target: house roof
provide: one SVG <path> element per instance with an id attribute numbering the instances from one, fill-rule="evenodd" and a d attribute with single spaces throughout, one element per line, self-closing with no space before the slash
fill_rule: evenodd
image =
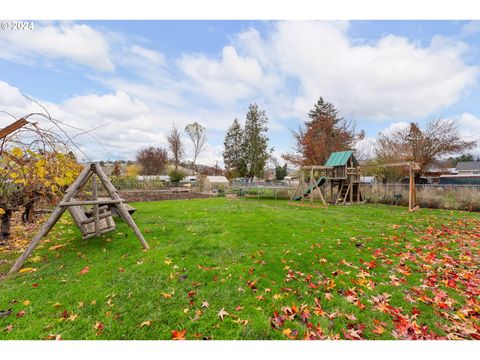
<path id="1" fill-rule="evenodd" d="M 207 176 L 206 179 L 211 183 L 229 183 L 228 179 L 224 176 Z"/>
<path id="2" fill-rule="evenodd" d="M 463 171 L 476 170 L 480 170 L 480 161 L 469 161 L 465 162 L 458 162 L 456 166 L 457 171 Z"/>
<path id="3" fill-rule="evenodd" d="M 353 156 L 353 151 L 351 150 L 349 151 L 333 152 L 328 159 L 324 166 L 342 166 L 346 165 L 351 156 Z M 357 163 L 355 159 L 354 161 L 356 163 Z"/>

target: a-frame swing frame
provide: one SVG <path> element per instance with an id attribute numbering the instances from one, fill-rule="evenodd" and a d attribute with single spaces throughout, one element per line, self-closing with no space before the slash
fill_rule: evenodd
<path id="1" fill-rule="evenodd" d="M 43 237 L 47 235 L 63 214 L 69 207 L 90 205 L 94 206 L 95 235 L 100 234 L 98 225 L 99 219 L 99 205 L 114 205 L 118 213 L 121 217 L 134 232 L 144 249 L 150 249 L 140 230 L 125 207 L 124 202 L 117 193 L 116 190 L 101 167 L 99 163 L 91 163 L 85 167 L 77 178 L 69 188 L 66 194 L 36 235 L 22 255 L 16 261 L 9 273 L 13 273 L 18 271 Z M 74 199 L 84 185 L 93 176 L 94 200 L 85 200 L 81 201 Z M 109 195 L 110 199 L 98 199 L 96 196 L 96 179 L 97 175 Z"/>
<path id="2" fill-rule="evenodd" d="M 415 180 L 415 172 L 420 170 L 420 164 L 416 162 L 410 161 L 405 161 L 407 162 L 389 163 L 374 165 L 362 165 L 361 168 L 378 168 L 399 167 L 408 168 L 409 176 L 409 203 L 408 207 L 410 212 L 418 211 L 420 207 L 417 201 L 416 187 Z"/>
<path id="3" fill-rule="evenodd" d="M 294 199 L 297 195 L 298 189 L 301 189 L 301 193 L 297 196 L 301 196 L 301 206 L 305 206 L 305 191 L 309 186 L 313 187 L 308 195 L 310 198 L 310 204 L 306 205 L 314 208 L 314 191 L 316 190 L 323 204 L 322 208 L 323 207 L 327 207 L 328 205 L 324 197 L 320 188 L 314 179 L 314 167 L 302 167 L 302 175 L 300 183 L 297 186 L 289 202 L 290 205 L 298 205 Z M 310 175 L 309 180 L 307 183 L 307 188 L 305 188 L 305 175 L 304 170 L 310 169 Z"/>

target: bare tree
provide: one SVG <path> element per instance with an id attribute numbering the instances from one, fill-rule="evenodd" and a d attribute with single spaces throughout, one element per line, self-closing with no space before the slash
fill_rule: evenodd
<path id="1" fill-rule="evenodd" d="M 189 124 L 185 127 L 185 131 L 189 136 L 193 144 L 194 148 L 194 155 L 192 167 L 193 175 L 195 172 L 195 166 L 198 155 L 203 151 L 205 147 L 206 135 L 206 128 L 197 122 L 193 123 Z"/>
<path id="2" fill-rule="evenodd" d="M 431 163 L 443 156 L 451 154 L 456 154 L 474 147 L 476 142 L 463 139 L 459 134 L 457 124 L 452 120 L 445 120 L 437 119 L 429 122 L 423 130 L 415 123 L 411 123 L 407 128 L 401 128 L 389 133 L 380 133 L 378 139 L 375 151 L 377 159 L 387 162 L 396 161 L 414 161 L 420 163 L 422 173 Z"/>
<path id="3" fill-rule="evenodd" d="M 115 160 L 114 165 L 112 172 L 112 175 L 115 176 L 120 176 L 122 175 L 122 171 L 120 161 L 116 161 Z"/>
<path id="4" fill-rule="evenodd" d="M 170 133 L 167 138 L 167 139 L 169 146 L 170 151 L 172 155 L 172 159 L 175 167 L 175 171 L 177 171 L 180 163 L 184 155 L 184 149 L 180 133 L 177 128 L 174 124 Z"/>
<path id="5" fill-rule="evenodd" d="M 141 167 L 140 173 L 143 175 L 161 175 L 165 171 L 168 160 L 168 156 L 166 148 L 156 147 L 151 146 L 140 149 L 137 153 L 136 158 L 137 162 Z"/>

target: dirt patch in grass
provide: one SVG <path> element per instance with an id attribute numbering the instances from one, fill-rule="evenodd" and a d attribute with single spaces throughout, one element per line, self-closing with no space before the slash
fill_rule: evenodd
<path id="1" fill-rule="evenodd" d="M 132 191 L 120 191 L 119 194 L 122 198 L 128 202 L 146 202 L 151 201 L 174 200 L 182 200 L 195 199 L 208 198 L 213 196 L 211 195 L 198 192 L 173 192 L 169 190 L 136 190 Z"/>

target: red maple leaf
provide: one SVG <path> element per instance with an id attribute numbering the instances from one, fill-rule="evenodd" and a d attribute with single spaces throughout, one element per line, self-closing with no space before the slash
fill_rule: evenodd
<path id="1" fill-rule="evenodd" d="M 175 340 L 185 340 L 186 330 L 187 329 L 184 329 L 179 331 L 177 330 L 172 330 L 171 332 L 172 338 L 170 339 Z"/>

